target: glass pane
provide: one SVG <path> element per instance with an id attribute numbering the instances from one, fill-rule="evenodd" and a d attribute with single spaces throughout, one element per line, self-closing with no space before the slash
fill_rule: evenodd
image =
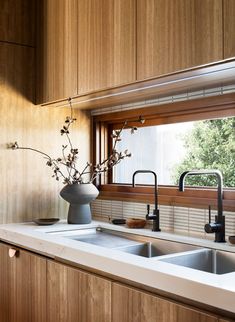
<path id="1" fill-rule="evenodd" d="M 137 170 L 151 170 L 156 172 L 158 176 L 158 183 L 161 185 L 177 185 L 179 176 L 184 171 L 195 169 L 217 169 L 221 171 L 224 177 L 224 186 L 229 187 L 235 187 L 235 117 L 222 119 L 188 122 L 138 128 L 138 131 L 133 134 L 127 129 L 123 130 L 122 135 L 122 141 L 119 142 L 117 148 L 121 151 L 127 149 L 132 153 L 132 157 L 124 159 L 121 163 L 114 167 L 113 178 L 113 183 L 132 183 L 132 173 Z M 187 177 L 187 184 L 202 186 L 214 186 L 216 183 L 214 176 Z M 149 174 L 139 174 L 136 178 L 136 183 L 147 184 L 153 184 L 153 177 Z"/>

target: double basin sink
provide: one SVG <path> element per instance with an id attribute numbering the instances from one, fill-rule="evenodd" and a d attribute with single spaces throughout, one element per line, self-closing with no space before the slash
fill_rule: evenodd
<path id="1" fill-rule="evenodd" d="M 100 228 L 93 228 L 64 232 L 57 232 L 52 234 L 60 235 L 59 236 L 95 245 L 118 250 L 127 253 L 148 258 L 152 258 L 172 264 L 186 267 L 210 273 L 219 274 L 225 274 L 235 271 L 235 253 L 204 248 L 184 243 L 171 241 L 136 235 L 124 232 L 119 232 L 108 229 Z"/>

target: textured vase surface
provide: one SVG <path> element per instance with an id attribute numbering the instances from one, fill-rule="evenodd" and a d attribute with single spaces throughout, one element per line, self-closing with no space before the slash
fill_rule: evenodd
<path id="1" fill-rule="evenodd" d="M 98 196 L 99 192 L 97 188 L 91 183 L 79 184 L 75 183 L 77 184 L 67 185 L 62 189 L 60 193 L 61 197 L 65 200 L 70 203 L 67 220 L 69 224 L 89 224 L 91 221 L 91 215 L 90 202 Z"/>

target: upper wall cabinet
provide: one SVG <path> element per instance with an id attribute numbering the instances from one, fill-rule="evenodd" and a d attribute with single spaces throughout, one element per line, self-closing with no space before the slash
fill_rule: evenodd
<path id="1" fill-rule="evenodd" d="M 222 0 L 137 0 L 137 79 L 139 80 L 164 74 L 223 59 L 222 8 Z"/>
<path id="2" fill-rule="evenodd" d="M 37 77 L 37 103 L 44 103 L 99 90 L 122 84 L 130 83 L 136 81 L 136 0 L 44 0 L 39 2 L 39 11 L 38 34 L 37 64 L 38 68 Z"/>
<path id="3" fill-rule="evenodd" d="M 235 0 L 42 0 L 38 2 L 37 12 L 39 16 L 37 38 L 37 103 L 47 103 L 65 99 L 69 97 L 83 96 L 85 101 L 107 95 L 104 90 L 141 81 L 205 64 L 216 62 L 235 55 Z M 140 86 L 145 87 L 145 81 Z M 112 89 L 108 95 L 113 95 Z"/>
<path id="4" fill-rule="evenodd" d="M 43 0 L 38 2 L 38 6 L 37 41 L 37 103 L 41 103 L 53 101 L 66 98 L 77 94 L 77 8 L 77 0 Z"/>
<path id="5" fill-rule="evenodd" d="M 34 40 L 35 33 L 34 32 L 35 27 L 34 23 L 35 19 L 35 0 L 4 0 L 1 1 L 0 14 L 0 41 L 12 42 L 13 43 L 26 45 L 33 46 L 35 45 Z"/>
<path id="6" fill-rule="evenodd" d="M 78 41 L 79 45 L 78 54 L 78 94 L 94 91 L 111 87 L 122 84 L 134 82 L 136 78 L 136 0 L 78 0 Z"/>
<path id="7" fill-rule="evenodd" d="M 233 0 L 224 0 L 224 58 L 234 57 L 235 55 L 235 1 Z"/>

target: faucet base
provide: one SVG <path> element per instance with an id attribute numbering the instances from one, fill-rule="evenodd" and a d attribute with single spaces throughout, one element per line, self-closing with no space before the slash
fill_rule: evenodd
<path id="1" fill-rule="evenodd" d="M 218 242 L 226 242 L 225 237 L 225 216 L 222 216 L 222 223 L 220 220 L 218 223 L 218 216 L 215 216 L 216 223 L 222 224 L 221 225 L 221 229 L 217 232 L 215 234 L 215 240 L 213 241 Z"/>
<path id="2" fill-rule="evenodd" d="M 154 229 L 153 227 L 152 231 L 155 232 L 160 232 L 162 230 L 160 229 Z"/>
<path id="3" fill-rule="evenodd" d="M 153 226 L 152 231 L 156 232 L 160 232 L 161 231 L 159 223 L 159 216 L 157 220 L 153 220 Z"/>

